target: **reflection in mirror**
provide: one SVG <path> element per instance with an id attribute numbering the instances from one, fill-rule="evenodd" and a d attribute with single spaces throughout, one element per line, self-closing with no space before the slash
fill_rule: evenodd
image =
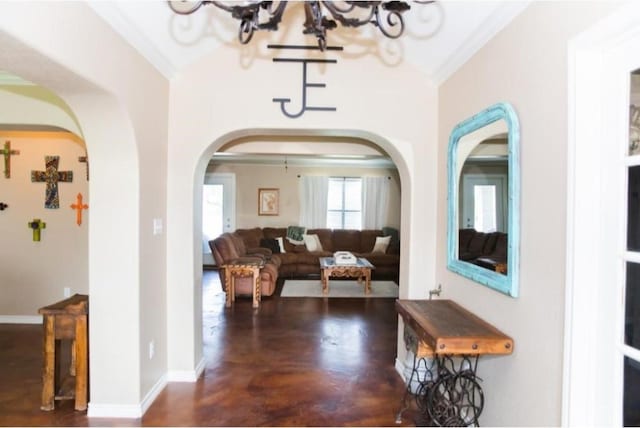
<path id="1" fill-rule="evenodd" d="M 448 265 L 449 269 L 512 296 L 517 296 L 517 260 L 518 214 L 516 210 L 518 198 L 518 123 L 513 109 L 507 104 L 498 104 L 459 124 L 452 132 L 449 149 L 449 184 Z"/>

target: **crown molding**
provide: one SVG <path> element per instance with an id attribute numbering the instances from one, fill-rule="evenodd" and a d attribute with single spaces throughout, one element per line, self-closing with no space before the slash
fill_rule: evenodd
<path id="1" fill-rule="evenodd" d="M 436 85 L 440 85 L 461 67 L 510 22 L 533 2 L 530 0 L 524 0 L 522 1 L 509 1 L 501 2 L 494 12 L 486 19 L 481 24 L 475 32 L 468 38 L 456 49 L 452 50 L 452 55 L 433 73 L 433 80 Z"/>

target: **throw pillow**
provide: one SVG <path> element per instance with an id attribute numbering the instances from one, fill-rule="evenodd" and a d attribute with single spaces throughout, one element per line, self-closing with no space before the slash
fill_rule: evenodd
<path id="1" fill-rule="evenodd" d="M 279 246 L 280 253 L 286 253 L 284 244 L 283 239 L 282 237 L 277 237 L 276 240 Z"/>
<path id="2" fill-rule="evenodd" d="M 287 233 L 286 237 L 289 238 L 294 241 L 303 241 L 303 236 L 305 233 L 306 229 L 305 227 L 295 226 L 289 226 L 287 229 Z"/>
<path id="3" fill-rule="evenodd" d="M 276 239 L 261 239 L 259 245 L 261 247 L 270 249 L 274 254 L 280 253 L 280 247 Z"/>
<path id="4" fill-rule="evenodd" d="M 373 248 L 371 252 L 372 253 L 386 253 L 387 248 L 389 245 L 391 238 L 391 236 L 387 236 L 385 237 L 376 237 L 376 240 Z"/>
<path id="5" fill-rule="evenodd" d="M 304 242 L 306 247 L 309 252 L 323 251 L 323 249 L 318 236 L 319 235 L 315 234 L 305 235 L 307 234 L 303 235 Z"/>

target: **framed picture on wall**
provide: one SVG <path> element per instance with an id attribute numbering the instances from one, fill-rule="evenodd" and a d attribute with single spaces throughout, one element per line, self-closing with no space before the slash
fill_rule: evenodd
<path id="1" fill-rule="evenodd" d="M 267 188 L 259 188 L 258 191 L 258 215 L 264 216 L 271 215 L 275 216 L 279 215 L 279 189 Z"/>

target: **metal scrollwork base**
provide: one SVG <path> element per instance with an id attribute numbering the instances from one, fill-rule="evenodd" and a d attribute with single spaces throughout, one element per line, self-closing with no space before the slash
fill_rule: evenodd
<path id="1" fill-rule="evenodd" d="M 419 413 L 415 425 L 424 426 L 479 426 L 479 418 L 484 406 L 484 395 L 476 373 L 479 355 L 471 355 L 456 356 L 448 355 L 424 355 L 415 336 L 405 332 L 405 341 L 409 352 L 413 352 L 413 366 L 401 404 L 401 408 L 396 417 L 396 424 L 402 423 L 402 414 L 410 405 L 409 396 L 413 394 Z"/>

